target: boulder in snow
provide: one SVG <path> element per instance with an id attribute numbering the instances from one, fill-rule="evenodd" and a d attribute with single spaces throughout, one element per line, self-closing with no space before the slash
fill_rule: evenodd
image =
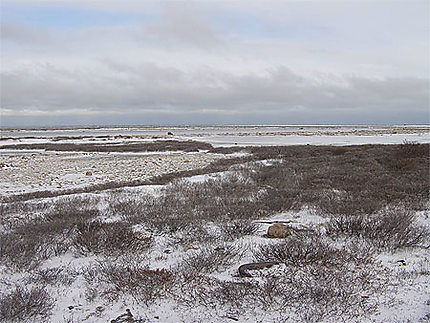
<path id="1" fill-rule="evenodd" d="M 281 223 L 275 223 L 269 227 L 267 233 L 267 237 L 272 238 L 285 238 L 289 235 L 291 234 L 291 227 Z"/>

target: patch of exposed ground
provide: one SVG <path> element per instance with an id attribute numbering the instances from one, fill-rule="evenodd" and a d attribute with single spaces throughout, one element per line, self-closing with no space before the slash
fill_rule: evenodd
<path id="1" fill-rule="evenodd" d="M 190 170 L 207 166 L 212 162 L 223 157 L 215 154 L 197 153 L 174 153 L 136 156 L 132 155 L 114 155 L 105 153 L 63 154 L 40 154 L 14 155 L 6 156 L 0 154 L 0 190 L 3 195 L 19 194 L 44 190 L 55 190 L 102 184 L 113 181 L 121 182 L 125 181 L 144 180 L 167 173 Z"/>

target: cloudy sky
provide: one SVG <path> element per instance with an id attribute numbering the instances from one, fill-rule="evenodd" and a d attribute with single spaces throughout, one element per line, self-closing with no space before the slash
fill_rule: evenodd
<path id="1" fill-rule="evenodd" d="M 1 126 L 90 125 L 131 124 L 402 124 L 429 124 L 430 32 L 430 1 L 251 1 L 247 0 L 227 1 L 206 0 L 181 2 L 177 1 L 109 0 L 1 0 Z"/>

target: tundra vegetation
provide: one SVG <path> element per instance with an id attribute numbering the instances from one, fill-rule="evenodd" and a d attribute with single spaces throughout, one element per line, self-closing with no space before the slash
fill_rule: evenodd
<path id="1" fill-rule="evenodd" d="M 114 183 L 106 187 L 95 187 L 69 195 L 47 198 L 47 192 L 6 199 L 1 204 L 0 260 L 2 273 L 0 303 L 0 321 L 49 321 L 52 314 L 64 310 L 57 304 L 65 287 L 79 289 L 79 306 L 102 305 L 108 308 L 117 302 L 146 309 L 162 304 L 170 304 L 174 311 L 187 313 L 185 321 L 228 318 L 235 321 L 243 317 L 263 317 L 278 322 L 300 321 L 307 322 L 350 320 L 354 321 L 369 317 L 379 309 L 381 297 L 408 275 L 399 277 L 377 259 L 379 254 L 429 248 L 428 226 L 417 220 L 416 215 L 429 210 L 429 144 L 406 143 L 399 145 L 371 145 L 340 147 L 319 146 L 203 148 L 215 153 L 247 152 L 239 157 L 218 160 L 210 166 L 199 170 L 169 174 L 136 185 L 161 184 L 155 193 L 120 188 L 134 183 Z M 285 239 L 270 239 L 265 236 L 265 224 L 281 214 L 286 215 L 291 231 Z M 245 278 L 239 274 L 238 267 L 245 263 L 255 264 L 268 263 L 272 265 L 249 271 Z M 294 214 L 304 210 L 312 217 L 321 218 L 320 222 L 295 223 Z M 61 266 L 54 259 L 81 259 L 78 266 Z M 407 276 L 429 276 L 429 270 L 424 265 Z M 64 322 L 73 322 L 73 303 L 63 314 Z M 189 176 L 220 172 L 199 181 L 189 180 Z M 129 322 L 152 321 L 147 317 L 132 317 Z M 102 316 L 101 310 L 95 310 L 89 317 Z M 193 307 L 201 308 L 200 312 L 186 312 Z"/>

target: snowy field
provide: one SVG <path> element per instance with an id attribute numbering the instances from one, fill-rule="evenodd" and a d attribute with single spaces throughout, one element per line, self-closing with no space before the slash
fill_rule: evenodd
<path id="1" fill-rule="evenodd" d="M 369 127 L 365 126 L 228 126 L 222 127 L 189 127 L 4 130 L 0 143 L 0 189 L 1 193 L 0 252 L 0 321 L 11 322 L 340 322 L 428 322 L 430 318 L 430 248 L 429 160 L 430 126 Z M 285 236 L 274 238 L 267 232 L 275 224 L 281 224 Z"/>
<path id="2" fill-rule="evenodd" d="M 103 184 L 116 181 L 120 182 L 138 180 L 144 180 L 167 173 L 190 170 L 204 167 L 222 156 L 214 154 L 169 152 L 165 153 L 143 153 L 139 154 L 119 153 L 78 153 L 68 152 L 60 154 L 56 153 L 33 152 L 29 154 L 14 154 L 9 151 L 9 154 L 0 156 L 0 165 L 2 165 L 0 176 L 0 189 L 4 195 L 10 195 L 22 193 L 35 192 L 39 190 L 55 190 L 75 188 L 98 184 Z"/>

